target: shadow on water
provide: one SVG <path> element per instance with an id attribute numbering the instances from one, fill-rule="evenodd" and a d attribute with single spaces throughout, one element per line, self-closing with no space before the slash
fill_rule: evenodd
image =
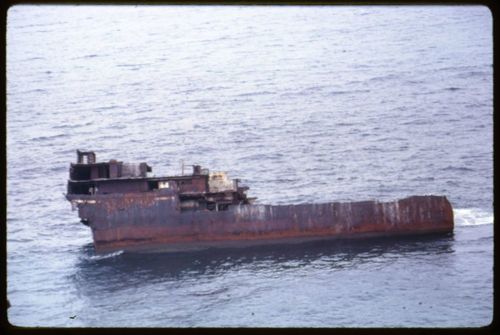
<path id="1" fill-rule="evenodd" d="M 450 253 L 454 252 L 453 246 L 454 240 L 453 234 L 442 234 L 416 237 L 384 238 L 377 238 L 362 240 L 321 241 L 289 245 L 280 245 L 235 249 L 210 249 L 203 251 L 176 253 L 135 254 L 131 253 L 117 253 L 101 256 L 95 255 L 93 246 L 90 244 L 83 247 L 74 278 L 79 286 L 95 289 L 100 288 L 106 291 L 167 281 L 180 281 L 222 275 L 228 272 L 244 269 L 256 272 L 270 270 L 277 272 L 297 268 L 306 267 L 324 260 L 328 267 L 335 269 L 355 268 L 367 263 L 375 263 L 383 259 L 395 259 L 403 257 L 414 257 Z"/>

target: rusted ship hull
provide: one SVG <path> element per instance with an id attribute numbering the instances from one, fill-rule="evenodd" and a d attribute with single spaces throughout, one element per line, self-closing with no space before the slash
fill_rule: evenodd
<path id="1" fill-rule="evenodd" d="M 109 252 L 118 250 L 137 251 L 175 251 L 196 250 L 213 247 L 236 247 L 274 243 L 291 243 L 327 239 L 339 239 L 438 233 L 445 233 L 453 231 L 453 211 L 450 203 L 445 196 L 414 196 L 391 202 L 365 201 L 358 202 L 288 205 L 258 205 L 252 204 L 234 205 L 223 211 L 196 210 L 188 211 L 181 210 L 178 194 L 175 190 L 161 189 L 152 192 L 67 196 L 69 200 L 78 207 L 80 219 L 91 228 L 96 252 Z"/>

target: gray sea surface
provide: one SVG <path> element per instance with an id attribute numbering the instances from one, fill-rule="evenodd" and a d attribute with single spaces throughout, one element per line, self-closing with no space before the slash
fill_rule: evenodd
<path id="1" fill-rule="evenodd" d="M 493 63 L 492 15 L 486 7 L 476 6 L 50 6 L 20 5 L 9 8 L 7 20 L 7 285 L 8 321 L 17 326 L 96 327 L 181 327 L 204 326 L 277 327 L 476 327 L 490 324 L 493 314 Z M 456 225 L 454 234 L 430 237 L 326 242 L 301 245 L 171 254 L 134 255 L 121 252 L 98 256 L 93 249 L 90 229 L 81 224 L 64 196 L 70 163 L 76 160 L 76 149 L 94 150 L 101 161 L 112 159 L 150 163 L 156 176 L 180 174 L 182 164 L 199 164 L 213 171 L 225 171 L 250 187 L 249 195 L 258 197 L 258 202 L 273 204 L 365 200 L 391 200 L 412 195 L 446 195 L 453 205 Z"/>

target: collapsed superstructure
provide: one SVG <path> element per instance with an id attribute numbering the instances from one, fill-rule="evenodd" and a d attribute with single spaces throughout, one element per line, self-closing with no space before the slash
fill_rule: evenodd
<path id="1" fill-rule="evenodd" d="M 94 151 L 77 151 L 77 163 L 71 163 L 66 197 L 77 208 L 82 222 L 91 227 L 96 251 L 110 251 L 122 249 L 133 251 L 177 251 L 229 246 L 235 247 L 265 243 L 296 242 L 329 238 L 346 238 L 371 236 L 449 232 L 453 230 L 453 213 L 449 201 L 444 196 L 415 196 L 391 202 L 364 201 L 360 202 L 289 205 L 264 205 L 254 204 L 255 198 L 250 198 L 245 194 L 249 187 L 239 185 L 240 179 L 229 179 L 225 172 L 212 172 L 197 165 L 192 166 L 192 173 L 188 175 L 161 177 L 148 176 L 152 169 L 147 163 L 130 164 L 115 160 L 97 163 Z"/>
<path id="2" fill-rule="evenodd" d="M 246 194 L 248 187 L 239 186 L 239 179 L 230 180 L 225 172 L 211 172 L 207 169 L 203 169 L 198 165 L 192 166 L 192 174 L 186 175 L 166 177 L 148 177 L 148 172 L 152 172 L 152 168 L 145 163 L 132 164 L 114 160 L 107 162 L 96 162 L 96 156 L 94 152 L 86 152 L 77 150 L 77 163 L 71 163 L 70 170 L 70 179 L 68 183 L 68 195 L 74 195 L 76 199 L 80 195 L 101 195 L 117 193 L 132 193 L 153 192 L 164 189 L 173 189 L 178 193 L 180 210 L 226 210 L 230 205 L 249 204 L 256 198 L 248 198 Z"/>

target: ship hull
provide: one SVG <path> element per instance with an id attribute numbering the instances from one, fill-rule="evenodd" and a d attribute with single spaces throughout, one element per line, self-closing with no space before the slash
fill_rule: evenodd
<path id="1" fill-rule="evenodd" d="M 181 211 L 176 193 L 170 189 L 151 192 L 95 195 L 89 196 L 68 197 L 78 208 L 80 218 L 91 228 L 96 252 L 110 252 L 120 250 L 139 252 L 169 252 L 199 250 L 209 248 L 229 248 L 284 243 L 299 243 L 318 240 L 335 239 L 345 239 L 441 233 L 453 232 L 453 213 L 451 205 L 445 196 L 414 196 L 399 200 L 387 202 L 370 201 L 352 202 L 335 202 L 319 204 L 281 205 L 233 205 L 223 211 L 195 210 Z"/>

